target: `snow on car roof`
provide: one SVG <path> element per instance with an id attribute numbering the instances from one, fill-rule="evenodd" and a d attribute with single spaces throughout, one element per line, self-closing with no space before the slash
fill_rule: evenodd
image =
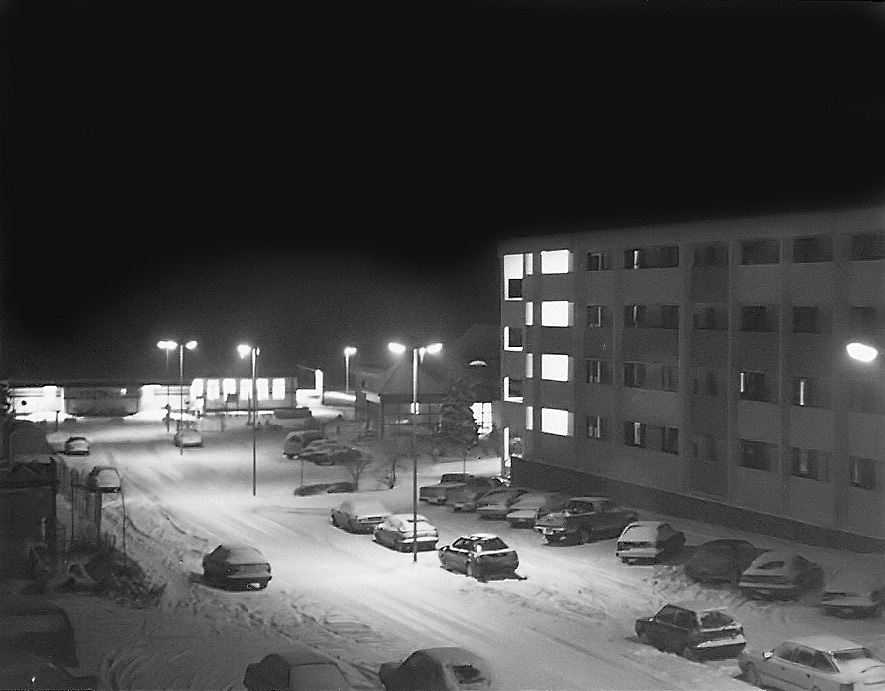
<path id="1" fill-rule="evenodd" d="M 485 660 L 477 654 L 460 647 L 449 646 L 447 647 L 435 647 L 422 649 L 422 652 L 431 657 L 447 664 L 461 664 L 468 663 L 477 666 L 486 666 Z"/>
<path id="2" fill-rule="evenodd" d="M 335 663 L 332 659 L 310 648 L 301 646 L 272 651 L 273 653 L 289 664 L 294 665 L 311 664 L 319 662 L 328 663 Z"/>
<path id="3" fill-rule="evenodd" d="M 713 611 L 728 611 L 728 606 L 721 603 L 714 603 L 706 601 L 694 600 L 685 600 L 671 603 L 673 606 L 696 612 Z"/>
<path id="4" fill-rule="evenodd" d="M 830 652 L 862 648 L 865 646 L 845 638 L 826 634 L 819 634 L 789 639 L 787 642 L 802 645 L 815 649 Z"/>

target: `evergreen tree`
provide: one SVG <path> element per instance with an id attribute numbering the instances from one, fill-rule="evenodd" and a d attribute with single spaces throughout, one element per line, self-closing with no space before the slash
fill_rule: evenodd
<path id="1" fill-rule="evenodd" d="M 469 449 L 477 442 L 478 434 L 478 427 L 471 407 L 473 402 L 472 390 L 463 379 L 458 379 L 452 386 L 441 404 L 439 437 L 442 443 L 461 451 L 463 460 L 466 468 L 466 456 Z"/>

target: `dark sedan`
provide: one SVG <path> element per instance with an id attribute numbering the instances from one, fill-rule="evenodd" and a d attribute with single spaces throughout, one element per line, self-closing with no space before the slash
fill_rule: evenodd
<path id="1" fill-rule="evenodd" d="M 208 554 L 204 556 L 202 562 L 205 582 L 225 586 L 235 586 L 248 589 L 264 589 L 272 578 L 270 565 L 260 552 L 255 548 L 243 545 L 229 545 L 221 544 Z"/>
<path id="2" fill-rule="evenodd" d="M 652 616 L 639 618 L 635 623 L 635 631 L 640 640 L 650 643 L 659 650 L 675 652 L 691 660 L 697 660 L 708 657 L 736 657 L 746 645 L 742 626 L 721 605 L 693 602 L 681 602 L 666 605 Z"/>
<path id="3" fill-rule="evenodd" d="M 737 584 L 741 574 L 763 550 L 744 540 L 738 539 L 716 539 L 702 544 L 695 548 L 685 565 L 685 573 L 694 580 L 707 583 L 728 583 Z"/>
<path id="4" fill-rule="evenodd" d="M 493 573 L 514 574 L 519 564 L 518 554 L 498 536 L 485 533 L 459 537 L 454 542 L 439 549 L 438 554 L 441 565 L 444 569 L 461 571 L 474 578 L 480 580 Z"/>

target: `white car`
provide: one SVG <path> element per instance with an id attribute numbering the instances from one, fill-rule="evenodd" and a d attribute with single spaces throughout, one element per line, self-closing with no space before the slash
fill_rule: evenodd
<path id="1" fill-rule="evenodd" d="M 70 436 L 64 443 L 64 453 L 67 455 L 88 455 L 90 452 L 90 446 L 88 440 L 83 436 L 78 435 L 74 436 Z"/>
<path id="2" fill-rule="evenodd" d="M 385 518 L 390 515 L 390 511 L 381 503 L 372 499 L 354 498 L 343 501 L 338 507 L 332 509 L 330 515 L 333 526 L 342 528 L 350 532 L 373 533 L 376 526 L 383 522 Z"/>
<path id="3" fill-rule="evenodd" d="M 885 688 L 885 662 L 863 646 L 847 639 L 829 635 L 817 635 L 788 640 L 769 650 L 744 649 L 738 656 L 738 664 L 746 681 L 757 687 L 774 686 L 784 689 L 817 689 L 821 691 L 844 691 L 857 688 L 874 689 Z"/>
<path id="4" fill-rule="evenodd" d="M 197 429 L 188 427 L 183 427 L 175 433 L 173 440 L 176 447 L 195 447 L 202 446 L 203 442 L 202 435 Z"/>
<path id="5" fill-rule="evenodd" d="M 413 521 L 413 513 L 391 514 L 373 529 L 374 541 L 398 551 L 411 551 L 417 537 L 417 547 L 419 551 L 436 549 L 438 538 L 438 532 L 436 527 L 429 523 L 426 517 L 420 514 L 417 515 L 417 522 Z"/>
<path id="6" fill-rule="evenodd" d="M 117 468 L 113 466 L 94 466 L 87 477 L 86 485 L 89 490 L 104 493 L 116 493 L 121 491 L 121 477 Z"/>

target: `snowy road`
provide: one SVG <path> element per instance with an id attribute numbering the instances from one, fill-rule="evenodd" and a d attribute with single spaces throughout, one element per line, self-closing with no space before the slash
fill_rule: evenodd
<path id="1" fill-rule="evenodd" d="M 827 618 L 815 608 L 813 594 L 801 602 L 763 603 L 748 601 L 726 587 L 705 588 L 686 579 L 678 563 L 628 567 L 615 558 L 613 538 L 581 546 L 548 546 L 534 531 L 510 529 L 506 523 L 421 504 L 420 511 L 439 528 L 442 544 L 470 531 L 496 532 L 519 551 L 521 579 L 492 580 L 484 584 L 440 568 L 436 553 L 400 554 L 373 543 L 371 536 L 350 534 L 331 525 L 328 511 L 343 500 L 341 495 L 295 497 L 292 490 L 300 484 L 301 464 L 281 456 L 283 430 L 262 429 L 258 442 L 258 493 L 252 497 L 251 434 L 240 422 L 224 431 L 204 430 L 205 447 L 178 452 L 162 424 L 112 423 L 88 430 L 94 452 L 84 465 L 107 461 L 118 466 L 124 478 L 130 552 L 154 578 L 167 583 L 162 609 L 168 620 L 181 613 L 208 623 L 220 638 L 210 652 L 197 645 L 188 675 L 171 675 L 145 647 L 134 660 L 121 653 L 103 664 L 119 688 L 241 688 L 242 669 L 260 656 L 243 650 L 223 650 L 222 639 L 232 630 L 247 631 L 251 649 L 268 651 L 286 640 L 297 640 L 344 659 L 353 684 L 363 688 L 381 688 L 376 674 L 381 662 L 399 659 L 418 647 L 459 644 L 485 656 L 492 663 L 496 689 L 747 689 L 733 660 L 693 663 L 639 643 L 632 632 L 635 618 L 654 613 L 665 602 L 699 598 L 728 604 L 744 626 L 750 645 L 772 645 L 795 634 L 829 631 L 885 651 L 885 631 L 881 620 L 857 621 Z M 271 561 L 274 577 L 266 591 L 234 594 L 205 586 L 200 579 L 202 555 L 223 540 L 245 541 L 258 547 Z M 411 512 L 411 475 L 403 468 L 397 488 L 369 492 L 393 511 Z M 881 564 L 881 556 L 851 555 L 811 548 L 802 551 L 831 570 L 847 559 Z M 734 531 L 673 519 L 693 545 Z M 461 470 L 461 463 L 428 463 L 419 468 L 419 484 L 434 483 L 441 472 Z M 304 465 L 305 482 L 347 478 L 342 469 Z M 497 459 L 469 460 L 472 472 L 495 473 Z M 122 502 L 112 502 L 104 508 L 107 521 L 121 523 Z M 743 535 L 763 547 L 781 545 L 772 538 Z M 375 479 L 367 474 L 360 486 L 371 487 Z"/>

